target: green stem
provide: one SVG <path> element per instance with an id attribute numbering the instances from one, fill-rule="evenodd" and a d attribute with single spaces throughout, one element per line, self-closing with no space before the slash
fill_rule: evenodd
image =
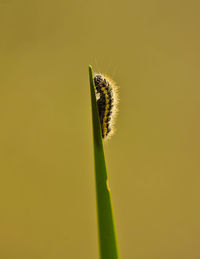
<path id="1" fill-rule="evenodd" d="M 103 146 L 101 133 L 101 129 L 98 112 L 94 87 L 94 83 L 92 67 L 90 65 L 89 68 L 90 89 L 91 93 L 92 115 L 93 129 L 93 133 L 94 155 L 95 168 L 96 190 L 97 205 L 98 225 L 99 234 L 100 254 L 100 259 L 119 259 L 118 252 L 116 238 L 112 208 L 110 191 L 108 185 L 107 176 L 107 172 Z"/>

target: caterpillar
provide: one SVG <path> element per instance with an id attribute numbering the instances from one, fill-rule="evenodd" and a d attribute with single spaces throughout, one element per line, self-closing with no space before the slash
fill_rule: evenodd
<path id="1" fill-rule="evenodd" d="M 109 138 L 113 135 L 114 131 L 114 121 L 116 116 L 118 100 L 118 89 L 116 85 L 113 80 L 106 76 L 101 74 L 95 74 L 94 79 L 95 88 L 97 103 L 102 134 L 102 138 L 105 139 Z"/>

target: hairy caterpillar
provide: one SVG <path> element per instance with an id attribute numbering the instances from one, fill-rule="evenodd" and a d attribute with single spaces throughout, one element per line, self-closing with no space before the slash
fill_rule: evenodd
<path id="1" fill-rule="evenodd" d="M 94 79 L 96 93 L 97 103 L 100 121 L 102 133 L 102 139 L 106 139 L 113 135 L 114 130 L 113 126 L 114 124 L 114 120 L 116 116 L 117 107 L 118 101 L 118 94 L 117 90 L 118 90 L 116 85 L 111 79 L 104 75 L 100 74 L 95 74 Z"/>

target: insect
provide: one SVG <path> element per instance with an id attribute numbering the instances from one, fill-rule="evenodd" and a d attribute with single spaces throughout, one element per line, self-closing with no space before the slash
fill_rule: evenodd
<path id="1" fill-rule="evenodd" d="M 113 124 L 114 126 L 114 121 L 116 116 L 118 100 L 118 89 L 115 83 L 108 77 L 104 75 L 100 74 L 95 74 L 94 79 L 95 87 L 97 102 L 98 109 L 101 127 L 102 135 L 102 139 L 106 139 L 113 135 L 114 131 Z"/>

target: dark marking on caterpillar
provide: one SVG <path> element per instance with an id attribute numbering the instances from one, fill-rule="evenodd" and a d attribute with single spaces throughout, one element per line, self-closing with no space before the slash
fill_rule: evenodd
<path id="1" fill-rule="evenodd" d="M 116 84 L 109 78 L 108 77 L 101 74 L 96 74 L 94 77 L 95 88 L 96 92 L 97 103 L 102 134 L 102 138 L 104 139 L 109 137 L 113 134 L 114 130 L 113 126 L 115 117 L 116 115 L 118 99 L 117 90 Z"/>

